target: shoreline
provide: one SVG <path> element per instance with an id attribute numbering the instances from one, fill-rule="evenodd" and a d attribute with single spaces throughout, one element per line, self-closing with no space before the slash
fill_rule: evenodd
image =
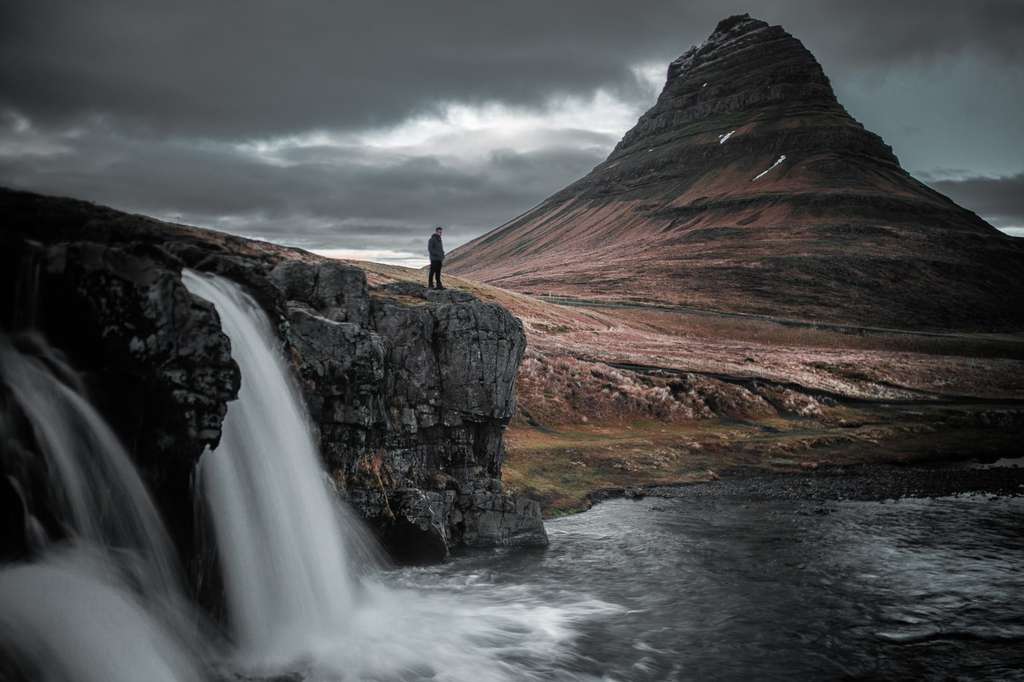
<path id="1" fill-rule="evenodd" d="M 1024 497 L 1024 458 L 1000 460 L 990 464 L 967 460 L 926 463 L 868 463 L 825 465 L 810 471 L 786 472 L 743 467 L 723 472 L 714 480 L 595 490 L 590 496 L 591 505 L 614 499 L 666 498 L 671 499 L 732 499 L 743 502 L 785 499 L 813 502 L 878 501 L 936 498 L 965 495 L 986 495 L 994 497 Z"/>
<path id="2" fill-rule="evenodd" d="M 508 456 L 503 466 L 505 486 L 540 501 L 546 519 L 585 510 L 596 501 L 632 491 L 695 485 L 740 477 L 808 475 L 813 480 L 827 480 L 869 467 L 898 472 L 939 470 L 948 472 L 967 470 L 976 463 L 1020 457 L 1024 433 L 1024 410 L 1019 406 L 886 406 L 837 406 L 821 417 L 741 421 L 711 420 L 672 424 L 652 423 L 571 425 L 547 430 L 517 427 L 508 432 Z M 954 490 L 976 474 L 946 474 L 963 482 L 944 482 L 942 489 Z"/>

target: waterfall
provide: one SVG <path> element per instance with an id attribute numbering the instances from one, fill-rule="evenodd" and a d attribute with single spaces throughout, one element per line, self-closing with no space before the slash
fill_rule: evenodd
<path id="1" fill-rule="evenodd" d="M 344 523 L 357 523 L 342 516 L 331 499 L 304 404 L 279 348 L 279 340 L 265 314 L 248 294 L 228 279 L 185 271 L 183 279 L 190 292 L 214 303 L 243 378 L 238 399 L 228 405 L 221 442 L 215 450 L 205 452 L 200 461 L 198 479 L 212 518 L 223 573 L 231 625 L 242 657 L 250 663 L 283 662 L 304 656 L 311 641 L 328 634 L 342 639 L 351 620 L 355 580 L 347 562 Z"/>
<path id="2" fill-rule="evenodd" d="M 19 352 L 6 338 L 0 338 L 0 378 L 29 424 L 38 450 L 45 460 L 51 488 L 59 505 L 58 514 L 75 538 L 106 550 L 140 586 L 140 592 L 148 597 L 177 598 L 181 585 L 174 550 L 158 513 L 127 453 L 103 418 L 81 393 L 76 374 L 55 352 L 38 339 L 32 340 L 32 353 Z"/>
<path id="3" fill-rule="evenodd" d="M 131 682 L 139 679 L 188 682 L 199 678 L 195 655 L 199 654 L 197 634 L 200 622 L 182 593 L 175 554 L 160 517 L 127 453 L 105 421 L 84 397 L 76 373 L 38 337 L 20 336 L 17 348 L 6 336 L 0 336 L 0 384 L 13 402 L 12 407 L 28 427 L 34 451 L 42 457 L 54 513 L 68 539 L 50 544 L 38 521 L 28 516 L 24 522 L 35 530 L 37 562 L 14 564 L 0 571 L 0 665 L 0 677 L 15 672 L 4 666 L 13 664 L 26 679 Z"/>

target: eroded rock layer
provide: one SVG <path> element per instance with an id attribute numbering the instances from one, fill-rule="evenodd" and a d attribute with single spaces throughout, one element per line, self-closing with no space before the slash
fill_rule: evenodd
<path id="1" fill-rule="evenodd" d="M 184 554 L 192 555 L 195 534 L 190 474 L 203 449 L 217 446 L 224 412 L 237 394 L 240 378 L 215 309 L 182 286 L 182 268 L 218 273 L 245 285 L 277 324 L 319 436 L 325 464 L 341 494 L 360 510 L 397 556 L 411 560 L 443 558 L 456 545 L 523 545 L 547 543 L 538 504 L 506 495 L 502 489 L 503 431 L 513 413 L 515 376 L 526 345 L 521 323 L 503 308 L 456 291 L 431 291 L 412 285 L 370 288 L 363 270 L 304 252 L 122 213 L 78 201 L 0 190 L 0 211 L 6 226 L 0 237 L 0 320 L 6 330 L 38 329 L 83 372 L 90 394 L 121 436 L 154 492 Z M 6 472 L 20 466 L 30 445 L 18 448 L 19 463 L 0 461 Z"/>
<path id="2" fill-rule="evenodd" d="M 1008 296 L 1024 296 L 1024 246 L 910 176 L 884 142 L 851 117 L 836 98 L 822 68 L 802 43 L 781 28 L 743 15 L 723 20 L 703 44 L 692 48 L 669 66 L 666 85 L 655 104 L 594 171 L 510 222 L 456 250 L 448 259 L 448 269 L 470 278 L 529 293 L 552 293 L 589 298 L 652 301 L 734 311 L 885 326 L 992 329 L 1019 328 L 1024 322 L 1024 308 L 1005 305 Z"/>

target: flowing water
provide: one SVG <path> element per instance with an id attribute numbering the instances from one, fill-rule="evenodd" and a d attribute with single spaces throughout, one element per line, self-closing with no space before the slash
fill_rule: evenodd
<path id="1" fill-rule="evenodd" d="M 283 661 L 316 680 L 771 679 L 928 675 L 958 668 L 1004 679 L 1024 662 L 1024 606 L 1016 599 L 1024 593 L 1021 500 L 976 498 L 844 503 L 823 514 L 818 503 L 785 500 L 753 504 L 743 499 L 606 503 L 585 514 L 550 523 L 552 546 L 546 550 L 474 552 L 441 566 L 356 576 L 342 556 L 354 522 L 323 511 L 330 505 L 309 427 L 270 326 L 251 298 L 225 279 L 189 275 L 188 286 L 217 306 L 244 376 L 240 400 L 229 407 L 222 444 L 204 464 L 204 478 L 217 455 L 237 460 L 206 493 L 232 538 L 222 549 L 230 592 L 242 585 L 246 592 L 233 598 L 232 621 L 245 633 L 244 619 L 269 615 L 255 630 Z M 231 553 L 258 559 L 258 567 L 229 557 Z M 245 656 L 263 653 L 243 647 Z"/>
<path id="2" fill-rule="evenodd" d="M 250 296 L 230 280 L 186 271 L 183 280 L 191 292 L 215 304 L 223 329 L 231 340 L 232 354 L 241 371 L 242 381 L 238 399 L 229 404 L 220 445 L 200 459 L 201 493 L 209 508 L 223 568 L 231 621 L 243 658 L 265 661 L 296 656 L 310 646 L 310 640 L 326 633 L 345 633 L 352 608 L 354 583 L 346 556 L 345 527 L 356 524 L 333 505 L 303 404 L 279 350 L 277 337 L 264 313 Z"/>
<path id="3" fill-rule="evenodd" d="M 0 647 L 17 663 L 20 674 L 32 679 L 131 682 L 141 679 L 184 682 L 197 679 L 196 640 L 199 622 L 183 595 L 173 548 L 149 495 L 118 439 L 85 397 L 73 371 L 41 340 L 31 340 L 29 352 L 17 349 L 6 337 L 0 337 L 0 380 L 27 421 L 50 478 L 49 487 L 56 506 L 52 511 L 65 527 L 67 539 L 51 545 L 40 523 L 30 518 L 41 559 L 33 564 L 15 564 L 0 571 Z M 0 660 L 0 676 L 7 674 Z"/>
<path id="4" fill-rule="evenodd" d="M 107 563 L 101 553 L 86 546 L 63 552 L 51 552 L 43 562 L 20 565 L 0 571 L 0 649 L 5 649 L 18 665 L 18 680 L 57 682 L 195 682 L 203 678 L 198 658 L 177 638 L 177 633 L 134 592 L 126 587 L 116 566 Z M 0 661 L 0 679 L 8 679 Z"/>
<path id="5" fill-rule="evenodd" d="M 31 425 L 36 443 L 47 464 L 54 496 L 61 508 L 56 511 L 77 538 L 140 564 L 135 572 L 136 579 L 150 583 L 143 590 L 148 594 L 176 594 L 180 584 L 173 548 L 156 509 L 124 448 L 101 416 L 83 395 L 74 372 L 55 354 L 38 341 L 32 354 L 18 351 L 5 339 L 0 338 L 0 378 Z"/>
<path id="6" fill-rule="evenodd" d="M 47 547 L 36 562 L 7 565 L 0 574 L 0 679 L 14 660 L 27 679 L 99 681 L 237 679 L 236 670 L 255 676 L 294 671 L 307 681 L 526 680 L 1024 679 L 1024 498 L 972 496 L 887 502 L 822 502 L 789 498 L 754 500 L 739 494 L 605 502 L 589 512 L 549 523 L 549 549 L 469 551 L 441 566 L 388 570 L 377 563 L 363 527 L 335 502 L 302 404 L 270 323 L 252 298 L 226 279 L 185 272 L 189 290 L 215 303 L 243 376 L 240 397 L 229 405 L 221 445 L 201 458 L 197 483 L 214 529 L 228 604 L 232 646 L 200 642 L 206 632 L 179 592 L 175 558 L 149 497 L 118 440 L 77 388 L 73 372 L 45 352 L 28 356 L 0 342 L 2 381 L 30 423 L 70 538 Z"/>
<path id="7" fill-rule="evenodd" d="M 727 498 L 620 500 L 603 503 L 588 512 L 548 523 L 551 547 L 533 552 L 499 550 L 470 553 L 442 566 L 398 571 L 391 579 L 409 588 L 438 591 L 460 599 L 490 600 L 496 610 L 524 603 L 547 603 L 554 612 L 566 603 L 587 599 L 616 607 L 574 621 L 560 660 L 548 672 L 551 679 L 665 680 L 1024 679 L 1024 498 L 973 496 L 879 502 L 821 502 Z M 539 672 L 535 662 L 521 662 L 523 677 Z"/>

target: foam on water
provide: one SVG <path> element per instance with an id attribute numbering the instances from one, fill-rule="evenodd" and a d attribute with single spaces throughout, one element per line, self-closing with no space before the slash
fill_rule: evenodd
<path id="1" fill-rule="evenodd" d="M 125 587 L 117 570 L 105 565 L 102 553 L 83 548 L 51 556 L 39 563 L 23 564 L 0 571 L 0 640 L 12 653 L 21 673 L 29 679 L 52 681 L 76 680 L 82 682 L 191 682 L 203 678 L 194 658 L 160 619 L 153 618 L 137 595 Z"/>

